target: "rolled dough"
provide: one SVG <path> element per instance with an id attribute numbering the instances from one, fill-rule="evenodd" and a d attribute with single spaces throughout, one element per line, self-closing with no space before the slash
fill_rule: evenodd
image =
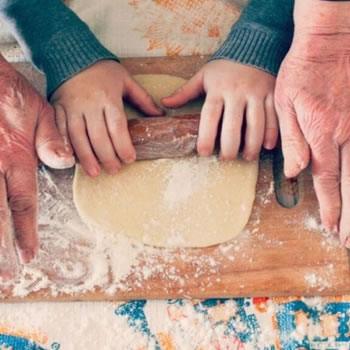
<path id="1" fill-rule="evenodd" d="M 243 230 L 249 218 L 254 200 L 258 169 L 258 162 L 247 162 L 241 159 L 231 162 L 221 162 L 213 156 L 208 158 L 166 159 L 147 161 L 139 161 L 131 165 L 124 165 L 119 173 L 113 176 L 103 173 L 96 178 L 89 178 L 78 164 L 76 169 L 73 187 L 74 201 L 82 220 L 112 234 L 122 234 L 136 239 L 146 244 L 161 247 L 203 247 L 217 244 L 230 240 Z M 134 78 L 149 91 L 156 101 L 172 92 L 185 82 L 181 78 L 163 75 L 141 75 Z M 199 111 L 201 103 L 195 102 L 183 109 L 171 112 L 176 114 Z M 128 107 L 126 111 L 129 117 L 140 117 L 135 111 Z"/>

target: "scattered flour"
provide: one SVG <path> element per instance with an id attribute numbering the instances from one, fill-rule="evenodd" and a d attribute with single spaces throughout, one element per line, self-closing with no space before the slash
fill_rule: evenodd
<path id="1" fill-rule="evenodd" d="M 316 288 L 320 291 L 324 290 L 325 288 L 329 288 L 330 286 L 330 282 L 323 276 L 321 276 L 315 273 L 309 273 L 305 274 L 304 278 L 308 284 L 308 286 L 312 288 Z"/>
<path id="2" fill-rule="evenodd" d="M 323 226 L 318 222 L 316 217 L 309 215 L 308 214 L 305 218 L 305 225 L 308 230 L 322 231 L 323 230 Z"/>
<path id="3" fill-rule="evenodd" d="M 304 221 L 304 226 L 307 230 L 319 232 L 320 234 L 321 245 L 328 251 L 335 248 L 339 248 L 341 245 L 339 238 L 335 235 L 331 233 L 321 224 L 320 219 L 316 217 L 306 213 Z"/>
<path id="4" fill-rule="evenodd" d="M 168 185 L 164 193 L 164 200 L 171 206 L 181 204 L 193 194 L 200 191 L 207 184 L 209 167 L 214 166 L 216 163 L 215 158 L 211 157 L 211 158 L 201 160 L 201 164 L 206 166 L 198 173 L 198 167 L 195 163 L 186 161 L 186 160 L 176 162 L 172 167 L 170 172 L 168 175 Z"/>
<path id="5" fill-rule="evenodd" d="M 176 268 L 178 259 L 183 264 L 190 265 L 196 279 L 204 275 L 209 277 L 198 281 L 198 288 L 204 291 L 207 286 L 212 285 L 218 272 L 220 264 L 212 255 L 189 255 L 187 249 L 177 249 L 177 254 L 171 249 L 159 249 L 144 245 L 122 235 L 112 235 L 92 227 L 87 227 L 81 220 L 77 213 L 72 200 L 71 186 L 73 178 L 73 173 L 70 169 L 62 172 L 50 171 L 43 168 L 39 172 L 39 214 L 40 251 L 37 258 L 29 264 L 22 266 L 19 276 L 15 280 L 1 286 L 0 297 L 25 297 L 34 292 L 38 292 L 41 297 L 67 295 L 78 296 L 98 289 L 111 296 L 118 292 L 128 292 L 136 288 L 147 288 L 143 282 L 155 275 L 168 282 L 169 288 L 175 287 L 181 290 L 189 276 L 182 276 Z M 170 201 L 175 199 L 171 192 L 176 190 L 175 181 L 180 175 L 178 169 L 174 169 L 172 176 L 174 183 L 169 185 L 167 195 Z M 229 253 L 233 261 L 235 256 L 229 247 L 233 244 L 218 246 Z"/>
<path id="6" fill-rule="evenodd" d="M 141 245 L 136 244 L 123 236 L 117 237 L 99 232 L 84 225 L 77 214 L 71 198 L 71 190 L 66 189 L 71 186 L 73 176 L 71 171 L 65 171 L 62 179 L 58 185 L 59 177 L 43 168 L 39 172 L 39 192 L 40 204 L 39 219 L 40 247 L 38 257 L 30 263 L 21 267 L 21 272 L 16 280 L 2 285 L 2 297 L 9 295 L 16 297 L 26 297 L 30 292 L 45 291 L 43 296 L 48 295 L 56 296 L 62 293 L 75 295 L 95 290 L 96 287 L 103 288 L 107 293 L 123 287 L 121 281 L 131 270 L 133 264 L 137 263 L 137 257 L 142 249 Z"/>
<path id="7" fill-rule="evenodd" d="M 267 191 L 263 196 L 262 194 L 261 200 L 263 205 L 267 205 L 267 204 L 271 203 L 272 197 L 273 199 L 274 189 L 274 182 L 273 179 L 270 183 L 269 187 Z"/>
<path id="8" fill-rule="evenodd" d="M 180 274 L 176 266 L 183 264 L 191 266 L 192 278 L 198 278 L 198 289 L 203 290 L 214 283 L 221 265 L 221 260 L 216 258 L 223 255 L 232 262 L 243 258 L 247 264 L 254 264 L 256 260 L 254 256 L 244 255 L 246 245 L 251 244 L 253 248 L 262 244 L 268 247 L 281 247 L 284 243 L 276 239 L 267 241 L 267 236 L 259 231 L 260 221 L 260 210 L 253 212 L 250 222 L 250 231 L 243 231 L 239 238 L 214 248 L 214 255 L 188 255 L 186 249 L 177 249 L 175 255 L 173 249 L 160 249 L 149 247 L 125 237 L 106 234 L 82 223 L 76 211 L 71 197 L 72 171 L 52 172 L 42 168 L 39 173 L 40 214 L 39 218 L 40 250 L 38 257 L 28 265 L 22 266 L 20 276 L 11 283 L 1 285 L 0 297 L 24 297 L 33 292 L 38 292 L 43 296 L 78 295 L 98 289 L 111 296 L 120 291 L 127 293 L 136 287 L 141 289 L 146 285 L 142 282 L 155 276 L 167 281 L 169 287 L 181 290 L 190 276 Z M 205 186 L 205 176 L 195 184 L 181 185 L 181 190 L 177 187 L 184 172 L 192 172 L 190 168 L 186 169 L 174 167 L 168 187 L 164 195 L 171 204 L 180 203 L 197 186 Z M 305 275 L 305 280 L 311 288 L 317 288 L 321 291 L 330 287 L 334 270 L 333 264 L 329 264 L 322 276 L 312 273 Z M 314 216 L 306 215 L 304 225 L 310 231 L 319 231 L 327 249 L 340 246 L 338 240 L 326 232 Z M 267 195 L 273 195 L 272 183 Z M 210 160 L 207 168 L 211 166 Z M 178 197 L 178 192 L 183 193 Z M 169 291 L 164 289 L 165 294 Z"/>

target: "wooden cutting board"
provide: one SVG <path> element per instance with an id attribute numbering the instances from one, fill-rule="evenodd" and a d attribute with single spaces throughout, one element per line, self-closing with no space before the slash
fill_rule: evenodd
<path id="1" fill-rule="evenodd" d="M 46 288 L 31 293 L 24 298 L 13 297 L 12 292 L 13 286 L 0 287 L 3 296 L 7 301 L 30 300 L 109 300 L 175 298 L 189 297 L 194 298 L 264 296 L 319 295 L 336 295 L 350 293 L 350 268 L 347 250 L 341 247 L 337 239 L 324 233 L 319 226 L 318 206 L 313 189 L 311 176 L 308 171 L 304 172 L 297 181 L 287 181 L 282 174 L 282 159 L 279 151 L 272 153 L 264 153 L 261 158 L 256 200 L 250 220 L 245 231 L 233 241 L 213 247 L 201 249 L 169 250 L 165 256 L 163 249 L 155 249 L 149 257 L 147 251 L 139 253 L 138 261 L 123 280 L 123 288 L 118 288 L 111 294 L 107 294 L 98 285 L 95 290 L 75 295 L 61 293 L 54 295 Z M 173 58 L 139 58 L 122 60 L 124 64 L 133 74 L 158 73 L 170 74 L 188 78 L 205 63 L 205 57 L 175 57 Z M 71 198 L 72 169 L 67 171 L 50 171 L 55 185 L 67 198 Z M 20 70 L 43 92 L 43 80 L 41 75 L 37 73 L 27 64 L 16 64 L 16 68 Z M 141 278 L 136 272 L 140 270 L 140 266 L 148 267 L 149 272 L 145 278 Z M 48 259 L 52 265 L 55 261 L 55 252 L 51 252 Z M 289 208 L 282 207 L 276 199 L 275 189 L 280 201 Z M 200 261 L 206 261 L 202 266 Z"/>

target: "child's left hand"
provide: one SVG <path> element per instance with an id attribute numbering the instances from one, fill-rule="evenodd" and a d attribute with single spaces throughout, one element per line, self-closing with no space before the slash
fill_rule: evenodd
<path id="1" fill-rule="evenodd" d="M 278 136 L 278 124 L 274 104 L 274 96 L 275 76 L 250 66 L 228 60 L 220 59 L 208 63 L 191 79 L 171 96 L 164 98 L 162 102 L 166 107 L 175 108 L 185 104 L 203 93 L 207 94 L 201 113 L 200 125 L 197 146 L 198 153 L 202 156 L 209 156 L 213 151 L 220 121 L 223 117 L 220 146 L 220 155 L 223 160 L 232 160 L 237 156 L 241 140 L 241 131 L 244 117 L 246 121 L 246 127 L 243 156 L 247 160 L 255 160 L 258 156 L 262 145 L 268 149 L 275 148 Z"/>

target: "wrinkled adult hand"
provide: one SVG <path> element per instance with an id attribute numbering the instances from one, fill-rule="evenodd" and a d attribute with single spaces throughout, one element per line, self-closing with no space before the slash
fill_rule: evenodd
<path id="1" fill-rule="evenodd" d="M 340 33 L 332 35 L 325 33 L 318 34 L 313 32 L 300 34 L 295 38 L 290 51 L 282 65 L 277 81 L 275 97 L 282 141 L 282 145 L 285 162 L 285 174 L 290 177 L 298 175 L 311 161 L 314 186 L 319 203 L 322 222 L 329 231 L 338 232 L 340 224 L 340 238 L 343 244 L 350 248 L 350 122 L 350 35 Z"/>
<path id="2" fill-rule="evenodd" d="M 127 127 L 127 120 L 124 112 L 123 101 L 123 96 L 147 115 L 162 115 L 163 113 L 150 96 L 143 88 L 139 86 L 122 65 L 112 60 L 102 60 L 89 67 L 62 84 L 53 94 L 51 100 L 56 112 L 56 122 L 60 132 L 68 145 L 73 148 L 84 170 L 91 176 L 97 176 L 101 170 L 100 164 L 109 173 L 114 174 L 121 168 L 121 161 L 125 163 L 132 163 L 137 157 Z"/>
<path id="3" fill-rule="evenodd" d="M 258 156 L 262 145 L 268 149 L 274 148 L 278 137 L 278 127 L 277 118 L 274 106 L 274 97 L 275 77 L 270 74 L 249 66 L 227 60 L 216 60 L 208 63 L 185 84 L 172 95 L 161 100 L 166 107 L 174 108 L 183 105 L 202 94 L 206 94 L 205 102 L 202 108 L 197 146 L 198 153 L 202 156 L 210 156 L 214 149 L 219 123 L 222 118 L 222 124 L 220 144 L 220 155 L 223 160 L 233 160 L 237 156 L 241 142 L 241 134 L 244 118 L 246 122 L 246 131 L 244 137 L 244 144 L 243 157 L 247 160 L 255 160 Z"/>
<path id="4" fill-rule="evenodd" d="M 67 151 L 55 125 L 53 110 L 50 106 L 27 81 L 22 75 L 17 72 L 0 55 L 0 277 L 7 280 L 15 276 L 18 266 L 18 254 L 23 263 L 27 263 L 36 255 L 38 248 L 37 217 L 37 186 L 36 181 L 37 155 L 46 164 L 52 167 L 61 168 L 71 167 L 74 163 L 72 153 Z"/>

